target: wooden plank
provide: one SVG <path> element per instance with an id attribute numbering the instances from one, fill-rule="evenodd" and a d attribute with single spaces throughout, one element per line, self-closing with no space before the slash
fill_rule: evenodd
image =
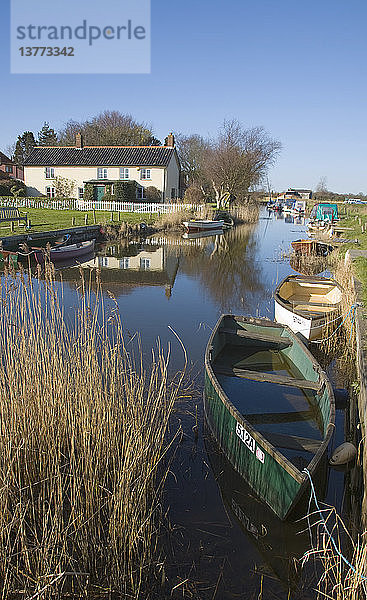
<path id="1" fill-rule="evenodd" d="M 294 411 L 292 412 L 264 413 L 260 413 L 246 414 L 244 416 L 249 423 L 253 425 L 263 424 L 280 423 L 290 423 L 303 421 L 307 421 L 315 418 L 314 412 L 310 411 Z"/>
<path id="2" fill-rule="evenodd" d="M 283 346 L 284 348 L 292 345 L 292 341 L 288 338 L 282 338 L 279 336 L 276 337 L 265 334 L 247 331 L 241 328 L 236 330 L 228 328 L 220 328 L 219 332 L 238 337 L 250 339 L 263 342 L 272 343 L 278 344 Z"/>
<path id="3" fill-rule="evenodd" d="M 296 379 L 289 376 L 280 375 L 249 370 L 244 368 L 228 367 L 219 363 L 214 363 L 213 368 L 216 374 L 239 377 L 256 381 L 272 383 L 305 389 L 311 389 L 319 392 L 320 387 L 320 383 L 301 379 Z"/>
<path id="4" fill-rule="evenodd" d="M 262 434 L 272 445 L 276 447 L 294 450 L 299 451 L 306 451 L 315 454 L 319 449 L 322 444 L 322 441 L 313 439 L 294 436 L 275 433 L 262 432 Z"/>

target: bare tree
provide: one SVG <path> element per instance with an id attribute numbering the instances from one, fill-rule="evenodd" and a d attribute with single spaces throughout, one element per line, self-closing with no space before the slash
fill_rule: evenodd
<path id="1" fill-rule="evenodd" d="M 55 196 L 62 198 L 68 198 L 73 197 L 76 182 L 73 180 L 59 176 L 54 179 Z"/>
<path id="2" fill-rule="evenodd" d="M 217 139 L 213 140 L 204 160 L 203 171 L 207 179 L 213 187 L 218 208 L 226 208 L 233 197 L 240 203 L 248 202 L 250 189 L 259 183 L 265 175 L 268 169 L 274 162 L 281 149 L 281 145 L 279 141 L 272 139 L 262 127 L 255 127 L 246 129 L 236 120 L 224 122 Z"/>
<path id="3" fill-rule="evenodd" d="M 324 199 L 328 197 L 329 196 L 329 192 L 327 186 L 327 180 L 326 176 L 322 176 L 319 181 L 316 187 L 316 192 L 318 200 L 319 199 Z"/>
<path id="4" fill-rule="evenodd" d="M 14 142 L 9 144 L 4 147 L 4 152 L 7 157 L 12 158 L 14 155 L 16 146 L 16 142 Z"/>
<path id="5" fill-rule="evenodd" d="M 203 172 L 203 166 L 205 155 L 209 149 L 209 142 L 201 136 L 197 134 L 186 136 L 182 134 L 178 134 L 176 137 L 176 144 L 185 184 L 188 188 L 192 185 L 199 186 L 204 177 Z"/>
<path id="6" fill-rule="evenodd" d="M 150 128 L 144 123 L 137 123 L 130 114 L 123 114 L 118 111 L 109 111 L 107 110 L 89 120 L 79 122 L 72 120 L 68 121 L 58 135 L 59 140 L 61 145 L 75 145 L 75 134 L 80 132 L 84 135 L 85 142 L 90 145 L 160 145 L 160 141 L 154 136 Z"/>

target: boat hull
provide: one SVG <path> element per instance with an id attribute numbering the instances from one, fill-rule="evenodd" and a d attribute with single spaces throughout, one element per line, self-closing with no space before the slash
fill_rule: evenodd
<path id="1" fill-rule="evenodd" d="M 276 448 L 246 420 L 246 416 L 240 413 L 225 393 L 218 380 L 212 366 L 216 355 L 220 353 L 220 324 L 227 316 L 223 315 L 218 322 L 208 342 L 205 358 L 204 412 L 208 426 L 223 452 L 234 468 L 264 502 L 283 520 L 290 516 L 308 487 L 308 480 L 306 474 L 300 471 Z M 300 361 L 305 360 L 306 364 L 304 370 L 309 378 L 322 377 L 322 383 L 318 398 L 318 402 L 324 425 L 324 438 L 316 454 L 308 465 L 309 471 L 313 474 L 325 458 L 329 442 L 333 433 L 334 413 L 334 398 L 330 384 L 314 359 L 297 337 L 287 328 L 268 321 L 273 328 L 278 327 L 281 332 L 285 331 L 285 339 L 292 339 L 292 354 Z M 256 323 L 264 323 L 265 319 L 242 319 L 247 322 Z M 318 368 L 320 372 L 316 375 Z"/>
<path id="2" fill-rule="evenodd" d="M 94 250 L 95 240 L 84 242 L 79 243 L 81 244 L 75 244 L 52 249 L 48 252 L 44 250 L 35 250 L 35 257 L 37 262 L 42 263 L 48 259 L 52 262 L 56 262 L 63 261 L 72 260 L 90 253 Z"/>
<path id="3" fill-rule="evenodd" d="M 340 307 L 342 292 L 341 288 L 335 281 L 321 277 L 296 276 L 292 275 L 285 278 L 277 287 L 274 293 L 275 313 L 275 321 L 288 326 L 295 333 L 299 333 L 309 341 L 319 340 L 328 337 L 341 320 Z M 294 295 L 286 296 L 286 290 L 292 285 L 299 289 Z M 334 292 L 339 301 L 328 302 L 328 296 Z M 326 291 L 322 294 L 323 287 Z"/>
<path id="4" fill-rule="evenodd" d="M 190 233 L 203 232 L 207 231 L 220 230 L 224 227 L 224 220 L 217 221 L 203 220 L 193 220 L 191 221 L 187 221 L 183 222 L 187 232 Z"/>

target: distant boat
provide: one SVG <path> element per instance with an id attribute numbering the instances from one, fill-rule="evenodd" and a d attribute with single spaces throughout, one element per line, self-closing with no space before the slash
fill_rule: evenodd
<path id="1" fill-rule="evenodd" d="M 231 464 L 262 500 L 283 520 L 289 517 L 308 488 L 309 483 L 304 467 L 314 477 L 321 466 L 326 462 L 328 446 L 334 431 L 335 403 L 332 388 L 324 372 L 306 347 L 289 328 L 268 320 L 222 314 L 214 329 L 207 344 L 205 356 L 205 382 L 204 405 L 206 419 L 212 433 Z"/>
<path id="2" fill-rule="evenodd" d="M 192 233 L 206 231 L 222 229 L 224 225 L 224 220 L 207 220 L 194 219 L 187 221 L 182 222 L 188 233 Z"/>
<path id="3" fill-rule="evenodd" d="M 329 244 L 311 239 L 302 239 L 291 242 L 291 245 L 296 254 L 305 255 L 323 256 L 327 256 L 333 250 L 333 246 Z"/>
<path id="4" fill-rule="evenodd" d="M 51 262 L 66 261 L 72 259 L 77 259 L 77 258 L 93 251 L 95 243 L 95 239 L 65 246 L 54 247 L 49 250 L 42 248 L 32 248 L 35 258 L 38 263 L 42 263 L 48 260 Z"/>
<path id="5" fill-rule="evenodd" d="M 317 277 L 297 275 L 290 275 L 283 280 L 274 291 L 275 311 L 275 321 L 287 325 L 296 333 L 301 333 L 307 340 L 318 340 L 328 334 L 337 324 L 340 318 L 340 308 L 343 294 L 343 290 L 335 280 L 321 277 Z"/>

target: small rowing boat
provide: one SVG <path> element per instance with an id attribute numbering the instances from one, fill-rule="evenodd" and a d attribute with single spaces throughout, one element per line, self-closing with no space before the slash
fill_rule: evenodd
<path id="1" fill-rule="evenodd" d="M 193 219 L 188 221 L 183 222 L 187 232 L 189 233 L 202 232 L 214 230 L 219 230 L 223 228 L 224 224 L 224 220 L 207 220 Z"/>
<path id="2" fill-rule="evenodd" d="M 312 355 L 294 333 L 287 327 L 265 319 L 228 315 L 222 315 L 216 325 L 208 342 L 205 354 L 205 379 L 204 408 L 207 422 L 220 447 L 234 468 L 265 503 L 283 520 L 289 517 L 308 488 L 308 475 L 303 471 L 306 467 L 312 478 L 326 462 L 328 446 L 334 430 L 335 404 L 333 392 L 329 381 Z"/>
<path id="3" fill-rule="evenodd" d="M 321 242 L 311 239 L 299 239 L 291 242 L 291 246 L 296 254 L 308 255 L 321 256 L 327 256 L 333 249 L 332 245 Z"/>
<path id="4" fill-rule="evenodd" d="M 275 311 L 275 321 L 287 325 L 296 333 L 300 333 L 308 340 L 318 340 L 331 332 L 335 327 L 340 319 L 340 310 L 343 293 L 342 289 L 336 281 L 328 278 L 297 275 L 290 275 L 283 280 L 274 291 Z"/>
<path id="5" fill-rule="evenodd" d="M 35 258 L 38 263 L 43 263 L 46 259 L 51 262 L 66 261 L 72 259 L 76 259 L 93 251 L 94 250 L 95 240 L 92 240 L 64 246 L 59 246 L 51 248 L 48 250 L 44 248 L 31 248 L 34 252 Z"/>

